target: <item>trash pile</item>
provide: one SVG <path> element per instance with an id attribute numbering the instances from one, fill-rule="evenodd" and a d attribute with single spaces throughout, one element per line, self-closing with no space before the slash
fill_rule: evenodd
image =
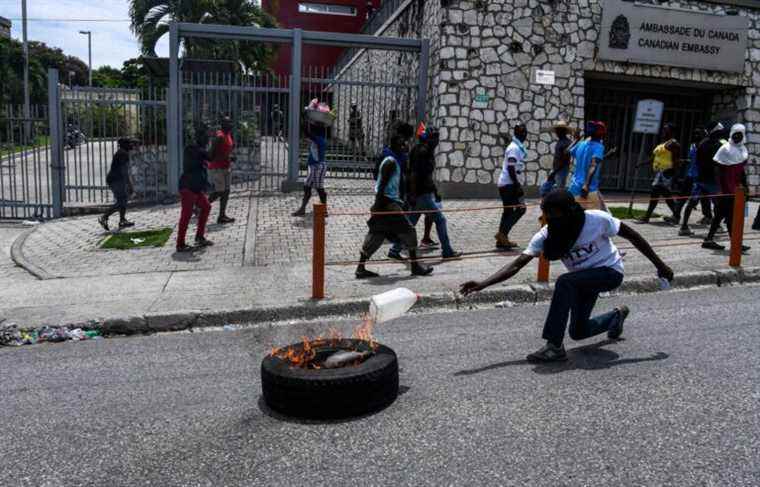
<path id="1" fill-rule="evenodd" d="M 98 330 L 89 330 L 77 328 L 45 326 L 40 329 L 31 329 L 21 328 L 14 323 L 9 323 L 0 325 L 0 346 L 17 346 L 30 345 L 38 343 L 49 342 L 77 341 L 103 338 L 101 334 Z"/>

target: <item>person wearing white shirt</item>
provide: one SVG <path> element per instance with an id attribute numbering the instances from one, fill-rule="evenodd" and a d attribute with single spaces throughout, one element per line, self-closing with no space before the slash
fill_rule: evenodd
<path id="1" fill-rule="evenodd" d="M 622 283 L 624 270 L 622 258 L 611 237 L 618 236 L 626 239 L 655 265 L 659 277 L 672 282 L 673 272 L 658 256 L 644 238 L 629 226 L 605 212 L 597 210 L 584 210 L 569 191 L 558 189 L 548 194 L 542 201 L 542 221 L 548 222 L 532 239 L 527 248 L 514 261 L 483 281 L 469 281 L 461 285 L 460 292 L 465 295 L 480 291 L 495 284 L 505 281 L 515 275 L 534 258 L 543 254 L 549 260 L 561 260 L 568 271 L 557 279 L 550 307 L 543 331 L 543 337 L 547 342 L 545 346 L 526 357 L 530 362 L 549 362 L 566 360 L 567 356 L 563 344 L 565 332 L 570 318 L 569 334 L 572 339 L 581 340 L 606 332 L 609 339 L 619 339 L 623 330 L 623 324 L 630 311 L 625 305 L 599 316 L 590 317 L 600 293 L 614 290 Z"/>
<path id="2" fill-rule="evenodd" d="M 508 250 L 515 248 L 517 244 L 509 240 L 510 231 L 526 212 L 524 205 L 524 193 L 522 186 L 524 182 L 525 158 L 527 154 L 524 144 L 527 137 L 527 130 L 524 124 L 518 123 L 513 130 L 514 136 L 506 149 L 501 173 L 498 182 L 498 189 L 504 207 L 499 226 L 499 231 L 495 236 L 497 249 Z"/>

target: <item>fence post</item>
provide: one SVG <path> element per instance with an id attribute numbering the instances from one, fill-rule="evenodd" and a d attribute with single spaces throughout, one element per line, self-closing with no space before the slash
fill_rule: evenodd
<path id="1" fill-rule="evenodd" d="M 315 203 L 314 208 L 313 233 L 312 281 L 312 299 L 324 299 L 325 295 L 325 229 L 326 205 L 322 203 Z"/>
<path id="2" fill-rule="evenodd" d="M 64 164 L 62 152 L 63 144 L 63 134 L 61 110 L 61 101 L 59 85 L 59 74 L 57 70 L 52 68 L 48 70 L 48 105 L 50 148 L 50 155 L 51 181 L 50 179 L 53 214 L 53 218 L 59 218 L 63 216 L 64 185 Z"/>
<path id="3" fill-rule="evenodd" d="M 302 106 L 301 108 L 302 62 L 303 33 L 301 29 L 293 29 L 293 34 L 291 54 L 291 74 L 289 82 L 288 123 L 288 173 L 286 181 L 283 182 L 282 192 L 292 191 L 300 187 L 298 186 L 300 147 L 300 121 Z"/>
<path id="4" fill-rule="evenodd" d="M 729 265 L 732 267 L 740 267 L 742 251 L 744 226 L 744 214 L 745 200 L 746 196 L 743 188 L 739 187 L 736 190 L 733 210 L 733 216 L 731 232 L 731 240 Z"/>

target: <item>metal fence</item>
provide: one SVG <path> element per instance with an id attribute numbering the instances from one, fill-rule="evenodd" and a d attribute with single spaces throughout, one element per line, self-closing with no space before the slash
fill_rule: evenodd
<path id="1" fill-rule="evenodd" d="M 327 132 L 327 178 L 372 179 L 375 162 L 381 153 L 384 144 L 388 143 L 389 134 L 397 120 L 414 124 L 418 89 L 418 85 L 398 82 L 388 70 L 368 74 L 364 80 L 346 73 L 338 79 L 335 72 L 319 67 L 306 67 L 302 80 L 304 105 L 316 98 L 329 104 L 337 116 L 335 124 Z M 304 139 L 301 149 L 301 171 L 306 171 L 308 141 Z"/>
<path id="2" fill-rule="evenodd" d="M 48 218 L 52 217 L 53 204 L 50 183 L 50 134 L 48 120 L 48 107 L 43 105 L 32 105 L 27 117 L 22 106 L 8 106 L 0 107 L 0 219 L 11 219 Z"/>
<path id="3" fill-rule="evenodd" d="M 279 191 L 288 174 L 288 134 L 289 78 L 261 72 L 248 75 L 225 73 L 195 73 L 183 73 L 182 98 L 183 140 L 185 145 L 190 143 L 195 128 L 201 125 L 218 130 L 220 118 L 225 115 L 231 117 L 234 123 L 233 136 L 235 140 L 234 163 L 232 167 L 233 187 L 265 193 Z"/>
<path id="4" fill-rule="evenodd" d="M 105 180 L 120 137 L 132 137 L 141 141 L 138 147 L 131 155 L 131 175 L 135 189 L 134 201 L 157 201 L 167 193 L 166 119 L 166 94 L 164 89 L 133 90 L 74 87 L 76 88 L 62 88 L 60 93 L 61 135 L 60 145 L 64 169 L 64 205 L 104 204 L 113 198 Z"/>
<path id="5" fill-rule="evenodd" d="M 389 20 L 403 4 L 408 3 L 408 0 L 385 0 L 378 9 L 374 11 L 364 24 L 359 34 L 372 35 L 376 35 L 385 22 Z M 346 48 L 341 54 L 336 65 L 339 71 L 349 63 L 354 56 L 360 52 L 361 48 Z"/>

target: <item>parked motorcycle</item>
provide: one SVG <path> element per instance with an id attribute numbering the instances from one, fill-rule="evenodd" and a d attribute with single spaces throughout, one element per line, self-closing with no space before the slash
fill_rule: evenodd
<path id="1" fill-rule="evenodd" d="M 78 146 L 86 143 L 86 138 L 83 132 L 82 132 L 72 124 L 68 124 L 66 132 L 66 139 L 65 147 L 73 149 Z"/>

